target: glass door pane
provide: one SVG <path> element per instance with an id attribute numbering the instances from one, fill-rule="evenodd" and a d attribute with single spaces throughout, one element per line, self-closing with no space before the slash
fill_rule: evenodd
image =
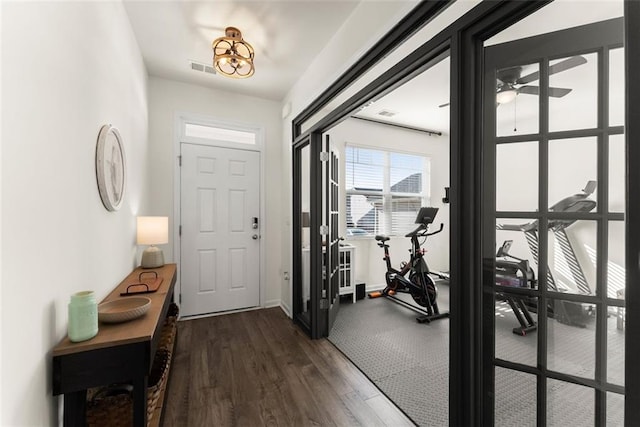
<path id="1" fill-rule="evenodd" d="M 595 425 L 594 396 L 594 390 L 590 388 L 553 379 L 548 379 L 547 384 L 547 425 L 552 426 L 591 426 Z"/>
<path id="2" fill-rule="evenodd" d="M 573 55 L 556 59 L 550 59 L 548 68 L 549 78 L 548 98 L 549 114 L 549 132 L 572 130 L 596 128 L 598 119 L 597 89 L 598 77 L 598 58 L 596 53 Z"/>
<path id="3" fill-rule="evenodd" d="M 528 426 L 532 427 L 536 426 L 536 377 L 533 375 L 498 367 L 495 371 L 495 425 L 500 426 L 516 426 L 523 427 Z"/>

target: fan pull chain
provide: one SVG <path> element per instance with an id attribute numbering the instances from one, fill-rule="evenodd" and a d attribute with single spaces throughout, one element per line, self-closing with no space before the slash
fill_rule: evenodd
<path id="1" fill-rule="evenodd" d="M 517 118 L 517 109 L 516 111 L 517 103 L 517 93 L 516 96 L 514 99 L 514 127 L 513 131 L 516 132 L 517 132 L 516 122 Z"/>

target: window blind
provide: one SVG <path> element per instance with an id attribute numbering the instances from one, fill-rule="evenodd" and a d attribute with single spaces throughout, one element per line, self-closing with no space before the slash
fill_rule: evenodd
<path id="1" fill-rule="evenodd" d="M 372 236 L 378 234 L 403 235 L 414 228 L 414 221 L 420 207 L 428 204 L 428 196 L 429 160 L 426 156 L 414 155 L 347 145 L 345 153 L 346 207 L 347 236 Z"/>

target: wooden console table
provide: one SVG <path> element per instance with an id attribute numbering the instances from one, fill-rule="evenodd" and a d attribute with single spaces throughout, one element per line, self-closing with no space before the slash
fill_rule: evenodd
<path id="1" fill-rule="evenodd" d="M 86 426 L 86 389 L 121 382 L 131 382 L 133 386 L 133 426 L 147 426 L 147 379 L 160 337 L 160 333 L 171 301 L 176 280 L 176 264 L 167 264 L 162 267 L 150 270 L 137 268 L 107 296 L 102 302 L 125 298 L 119 295 L 126 290 L 126 284 L 137 278 L 141 271 L 156 271 L 163 280 L 157 292 L 141 295 L 151 299 L 151 306 L 146 314 L 139 318 L 124 323 L 112 324 L 100 323 L 97 336 L 89 340 L 73 344 L 66 336 L 53 350 L 53 395 L 64 394 L 64 413 L 63 417 L 65 426 Z M 159 421 L 160 416 L 154 416 L 151 421 Z"/>

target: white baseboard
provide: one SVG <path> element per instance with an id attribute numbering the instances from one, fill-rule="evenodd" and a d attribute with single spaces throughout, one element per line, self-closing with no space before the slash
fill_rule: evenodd
<path id="1" fill-rule="evenodd" d="M 280 302 L 280 307 L 287 316 L 287 317 L 292 318 L 292 315 L 290 307 L 283 301 Z"/>

